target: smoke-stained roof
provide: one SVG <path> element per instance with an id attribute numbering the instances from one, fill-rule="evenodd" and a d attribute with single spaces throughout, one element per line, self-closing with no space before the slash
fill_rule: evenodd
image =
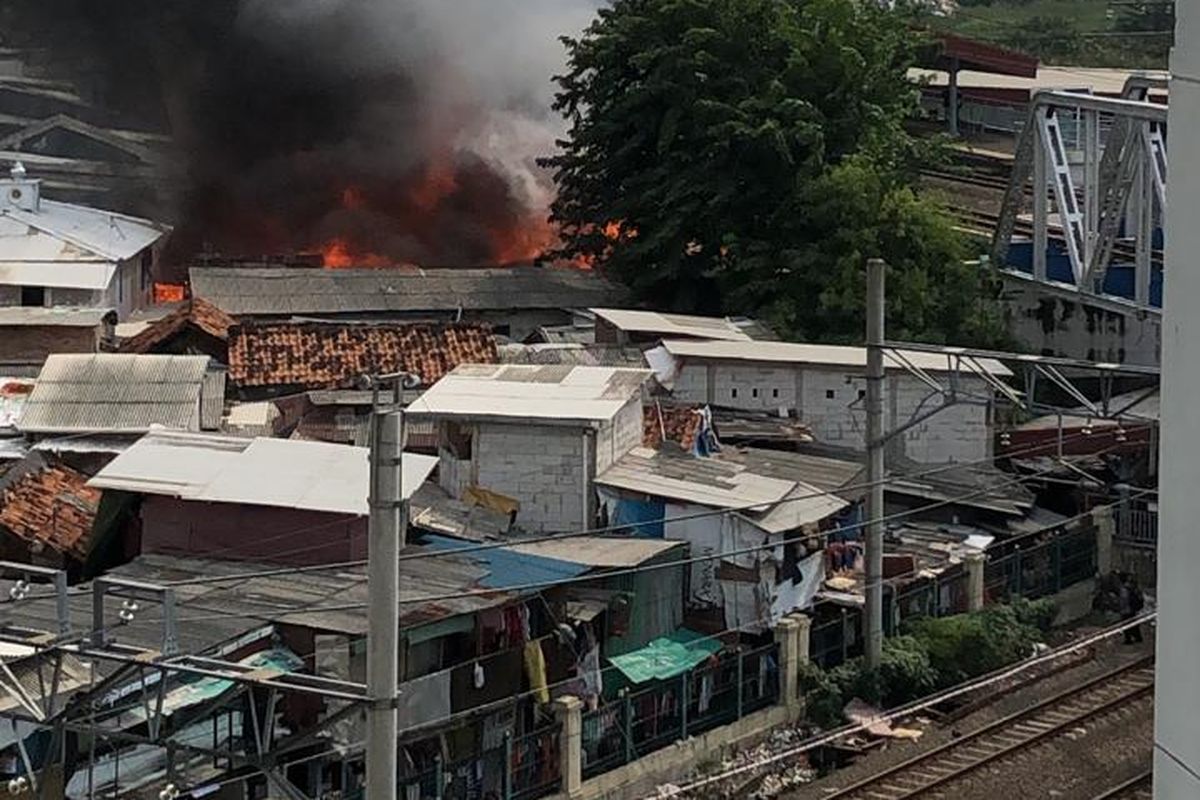
<path id="1" fill-rule="evenodd" d="M 618 287 L 594 272 L 564 268 L 534 267 L 463 269 L 442 268 L 421 270 L 405 269 L 234 268 L 194 267 L 189 271 L 193 295 L 204 299 L 236 316 L 266 316 L 376 312 L 426 312 L 435 311 L 582 308 L 619 301 L 623 293 Z"/>

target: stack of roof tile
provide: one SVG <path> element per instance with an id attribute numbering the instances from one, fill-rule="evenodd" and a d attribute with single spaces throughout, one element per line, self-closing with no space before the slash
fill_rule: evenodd
<path id="1" fill-rule="evenodd" d="M 656 404 L 643 407 L 643 445 L 649 448 L 657 449 L 664 440 L 676 443 L 685 451 L 691 451 L 702 427 L 703 417 L 699 410 L 688 407 L 674 407 Z"/>
<path id="2" fill-rule="evenodd" d="M 87 486 L 88 477 L 66 466 L 47 466 L 28 473 L 12 483 L 0 497 L 0 525 L 27 542 L 38 543 L 82 560 L 88 555 L 91 532 L 101 497 L 101 491 Z"/>
<path id="3" fill-rule="evenodd" d="M 489 328 L 485 325 L 459 324 L 440 326 L 424 324 L 400 325 L 335 324 L 317 323 L 297 324 L 282 323 L 239 326 L 231 330 L 229 352 L 229 377 L 238 387 L 296 387 L 308 389 L 348 387 L 363 375 L 388 373 L 404 370 L 416 373 L 424 385 L 431 385 L 457 366 L 466 363 L 498 363 L 497 347 Z"/>
<path id="4" fill-rule="evenodd" d="M 215 338 L 223 340 L 228 338 L 230 329 L 235 323 L 235 319 L 213 304 L 200 298 L 195 298 L 186 302 L 166 316 L 152 323 L 143 330 L 121 343 L 120 351 L 128 353 L 154 353 L 157 347 L 189 326 L 193 327 Z"/>

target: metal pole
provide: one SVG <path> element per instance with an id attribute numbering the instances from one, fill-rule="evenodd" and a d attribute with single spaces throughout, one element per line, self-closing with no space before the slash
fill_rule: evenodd
<path id="1" fill-rule="evenodd" d="M 958 58 L 954 58 L 951 63 L 948 75 L 948 131 L 950 135 L 955 137 L 959 136 L 959 93 L 958 74 L 960 66 Z"/>
<path id="2" fill-rule="evenodd" d="M 867 479 L 870 487 L 867 499 L 867 521 L 865 549 L 866 578 L 864 619 L 865 625 L 865 656 L 868 669 L 876 669 L 880 665 L 883 638 L 882 601 L 883 553 L 884 478 L 883 385 L 884 381 L 883 346 L 885 334 L 885 263 L 880 259 L 870 259 L 867 264 L 867 378 L 866 401 L 867 427 Z"/>
<path id="3" fill-rule="evenodd" d="M 371 424 L 368 560 L 369 596 L 367 650 L 367 687 L 369 698 L 366 752 L 366 797 L 393 800 L 397 797 L 397 754 L 398 720 L 397 704 L 399 615 L 399 556 L 405 537 L 401 466 L 402 440 L 402 416 L 399 409 L 401 385 L 397 380 L 392 389 L 390 406 L 379 407 L 377 386 Z"/>

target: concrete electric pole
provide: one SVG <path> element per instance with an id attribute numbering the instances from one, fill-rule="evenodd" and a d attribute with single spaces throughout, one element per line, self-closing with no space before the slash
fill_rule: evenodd
<path id="1" fill-rule="evenodd" d="M 876 669 L 880 665 L 883 637 L 882 615 L 883 579 L 884 474 L 883 387 L 884 381 L 883 346 L 885 339 L 885 262 L 879 259 L 869 259 L 867 265 L 867 293 L 866 316 L 867 373 L 866 402 L 867 431 L 866 435 L 868 491 L 866 513 L 867 519 L 865 549 L 865 657 L 869 669 Z"/>
<path id="2" fill-rule="evenodd" d="M 404 376 L 385 376 L 372 381 L 375 390 L 370 433 L 370 478 L 368 556 L 368 583 L 367 690 L 369 699 L 366 739 L 366 797 L 382 800 L 396 800 L 397 794 L 399 592 L 399 555 L 405 541 L 407 517 L 402 486 L 403 417 L 401 406 Z M 380 387 L 391 393 L 390 402 L 380 405 Z"/>

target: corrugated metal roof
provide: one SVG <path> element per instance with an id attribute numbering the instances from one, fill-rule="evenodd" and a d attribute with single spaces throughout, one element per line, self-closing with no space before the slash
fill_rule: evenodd
<path id="1" fill-rule="evenodd" d="M 189 500 L 293 508 L 353 515 L 368 514 L 369 466 L 367 449 L 323 442 L 162 432 L 148 434 L 102 469 L 88 484 L 99 488 L 171 496 Z M 438 461 L 435 457 L 406 453 L 403 462 L 403 491 L 407 498 L 426 480 Z"/>
<path id="2" fill-rule="evenodd" d="M 13 262 L 0 259 L 0 285 L 23 286 L 41 286 L 51 288 L 69 288 L 93 290 L 105 290 L 112 280 L 116 270 L 116 264 L 101 262 L 57 263 L 52 261 L 30 262 Z"/>
<path id="3" fill-rule="evenodd" d="M 866 370 L 866 348 L 858 347 L 763 341 L 740 342 L 677 340 L 667 340 L 661 344 L 672 356 L 688 358 L 769 362 L 838 367 Z M 926 352 L 900 351 L 914 366 L 929 372 L 946 372 L 955 370 L 954 348 L 947 348 L 944 354 Z M 992 359 L 977 359 L 978 363 L 991 374 L 997 376 L 1011 376 L 1011 371 L 1000 362 Z M 890 369 L 901 369 L 905 366 L 892 355 L 885 351 L 885 365 Z"/>
<path id="4" fill-rule="evenodd" d="M 613 568 L 634 567 L 651 560 L 668 551 L 683 547 L 683 542 L 654 539 L 594 536 L 581 536 L 561 539 L 522 543 L 518 540 L 508 549 L 522 554 L 552 558 L 584 565 L 594 568 Z"/>
<path id="5" fill-rule="evenodd" d="M 409 406 L 409 414 L 443 417 L 501 418 L 563 422 L 586 422 L 611 420 L 627 402 L 640 394 L 643 385 L 650 375 L 650 371 L 601 367 L 489 365 L 463 365 L 448 374 Z"/>
<path id="6" fill-rule="evenodd" d="M 589 566 L 581 562 L 519 552 L 514 548 L 497 547 L 465 553 L 465 557 L 485 565 L 487 572 L 480 580 L 480 584 L 486 588 L 503 589 L 549 584 L 578 576 L 589 570 Z M 432 550 L 451 552 L 475 546 L 472 542 L 438 535 L 426 535 L 423 540 Z"/>
<path id="7" fill-rule="evenodd" d="M 207 356 L 105 354 L 55 354 L 48 357 L 17 424 L 20 430 L 31 433 L 115 432 L 131 433 L 144 432 L 158 426 L 179 430 L 194 430 L 199 426 L 202 390 L 209 361 Z"/>
<path id="8" fill-rule="evenodd" d="M 336 314 L 368 311 L 393 312 L 574 308 L 605 304 L 619 299 L 625 292 L 594 272 L 562 268 L 429 269 L 425 270 L 330 270 L 315 268 L 234 268 L 194 267 L 189 271 L 193 295 L 208 300 L 231 314 L 269 316 L 300 314 Z"/>
<path id="9" fill-rule="evenodd" d="M 220 429 L 224 412 L 225 389 L 227 373 L 220 369 L 209 369 L 204 376 L 201 395 L 200 426 L 202 430 L 216 430 Z"/>
<path id="10" fill-rule="evenodd" d="M 99 260 L 117 262 L 131 258 L 156 242 L 169 232 L 170 228 L 145 219 L 42 198 L 35 212 L 11 207 L 0 209 L 0 220 L 8 219 L 7 229 L 15 223 L 31 228 L 25 236 L 0 236 L 0 262 L 21 261 Z M 52 242 L 44 241 L 48 238 L 58 242 L 57 250 Z"/>
<path id="11" fill-rule="evenodd" d="M 663 337 L 680 336 L 711 340 L 742 341 L 752 341 L 751 337 L 727 318 L 706 317 L 635 310 L 592 308 L 592 312 L 600 319 L 625 332 L 656 334 Z"/>
<path id="12" fill-rule="evenodd" d="M 271 621 L 357 637 L 368 633 L 366 568 L 343 568 L 305 572 L 302 577 L 286 574 L 233 581 L 179 585 L 174 588 L 180 610 L 179 645 L 184 652 L 202 653 Z M 488 572 L 486 566 L 464 555 L 442 553 L 436 558 L 403 559 L 400 564 L 400 618 L 403 629 L 512 602 L 517 595 L 502 590 L 443 600 L 414 602 L 421 598 L 477 589 Z M 225 577 L 276 569 L 279 565 L 160 555 L 144 555 L 107 573 L 111 576 L 159 584 L 203 578 Z M 162 646 L 162 616 L 149 612 L 110 632 L 114 640 L 122 644 L 154 648 Z M 32 597 L 19 604 L 9 604 L 5 622 L 43 630 L 52 625 L 56 612 L 53 598 Z M 70 616 L 75 630 L 90 630 L 92 619 L 91 592 L 71 596 Z M 111 596 L 105 613 L 116 620 L 122 600 Z M 435 552 L 428 547 L 408 546 L 404 555 Z"/>
<path id="13" fill-rule="evenodd" d="M 757 526 L 771 533 L 781 533 L 819 522 L 837 514 L 851 504 L 836 495 L 826 494 L 813 485 L 798 480 L 795 487 L 780 503 L 758 514 L 743 514 L 742 516 Z"/>
<path id="14" fill-rule="evenodd" d="M 781 500 L 796 487 L 795 482 L 755 474 L 738 464 L 679 453 L 671 453 L 639 447 L 631 451 L 595 479 L 596 484 L 633 492 L 721 508 L 734 508 L 771 505 Z"/>
<path id="15" fill-rule="evenodd" d="M 864 489 L 845 490 L 846 487 L 859 482 L 865 471 L 863 462 L 794 452 L 752 448 L 735 448 L 725 448 L 717 455 L 721 459 L 743 464 L 747 469 L 759 474 L 787 480 L 802 481 L 826 492 L 835 492 L 848 499 L 862 497 Z"/>
<path id="16" fill-rule="evenodd" d="M 0 307 L 0 326 L 22 327 L 27 326 L 82 327 L 98 327 L 109 314 L 116 316 L 112 309 L 94 308 L 57 307 L 16 307 Z"/>

